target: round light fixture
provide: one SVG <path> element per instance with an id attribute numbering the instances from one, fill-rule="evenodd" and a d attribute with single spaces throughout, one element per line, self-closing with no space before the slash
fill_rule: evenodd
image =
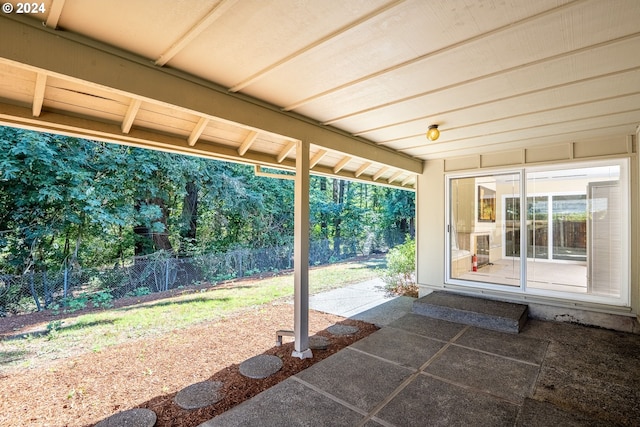
<path id="1" fill-rule="evenodd" d="M 438 139 L 440 135 L 440 131 L 438 129 L 438 125 L 436 124 L 432 124 L 434 125 L 430 125 L 426 134 L 427 139 L 431 140 L 429 141 L 434 141 Z"/>

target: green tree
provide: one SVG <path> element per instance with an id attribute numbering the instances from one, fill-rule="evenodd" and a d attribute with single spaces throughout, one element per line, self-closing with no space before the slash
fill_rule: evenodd
<path id="1" fill-rule="evenodd" d="M 130 213 L 121 207 L 121 177 L 108 171 L 118 166 L 104 161 L 106 144 L 87 145 L 79 139 L 8 128 L 0 128 L 0 169 L 2 176 L 0 191 L 3 199 L 2 232 L 5 237 L 1 258 L 18 270 L 25 271 L 34 266 L 45 266 L 50 260 L 77 259 L 79 243 L 83 236 L 92 230 L 97 231 L 114 224 L 125 224 Z"/>
<path id="2" fill-rule="evenodd" d="M 59 268 L 61 264 L 91 266 L 124 263 L 134 255 L 148 254 L 161 250 L 176 254 L 192 255 L 241 248 L 269 247 L 290 244 L 293 240 L 293 181 L 256 176 L 251 167 L 245 165 L 15 129 L 0 127 L 0 267 L 4 271 L 22 272 L 32 268 Z M 335 258 L 354 252 L 355 248 L 342 243 L 372 238 L 389 241 L 392 233 L 413 233 L 413 193 L 331 178 L 312 176 L 311 181 L 311 238 L 325 241 L 328 254 L 330 245 Z"/>

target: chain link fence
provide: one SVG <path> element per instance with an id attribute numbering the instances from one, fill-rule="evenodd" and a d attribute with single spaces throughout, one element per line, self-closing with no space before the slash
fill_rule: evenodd
<path id="1" fill-rule="evenodd" d="M 127 296 L 138 296 L 206 283 L 213 283 L 268 272 L 275 273 L 293 268 L 293 244 L 277 247 L 254 249 L 238 249 L 222 254 L 214 254 L 191 257 L 178 257 L 168 252 L 160 252 L 144 257 L 136 257 L 130 266 L 110 269 L 72 268 L 67 266 L 60 271 L 31 271 L 22 275 L 0 275 L 0 315 L 25 313 L 47 309 L 64 309 L 76 305 L 79 309 L 90 302 L 95 306 L 108 306 L 113 300 Z M 404 241 L 405 236 L 398 233 L 390 233 L 382 239 L 376 239 L 372 236 L 363 241 L 343 239 L 338 243 L 325 240 L 310 242 L 310 266 L 327 264 L 359 256 L 366 256 L 376 253 L 384 253 L 390 248 Z"/>

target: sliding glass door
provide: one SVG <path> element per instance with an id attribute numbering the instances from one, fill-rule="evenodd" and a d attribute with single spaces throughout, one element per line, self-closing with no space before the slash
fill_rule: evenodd
<path id="1" fill-rule="evenodd" d="M 627 191 L 628 184 L 626 163 L 621 160 L 607 164 L 600 163 L 562 169 L 534 168 L 496 174 L 448 178 L 449 199 L 448 279 L 454 283 L 478 287 L 499 288 L 506 286 L 516 291 L 553 296 L 560 296 L 604 302 L 628 303 L 628 254 L 628 229 L 629 215 Z"/>

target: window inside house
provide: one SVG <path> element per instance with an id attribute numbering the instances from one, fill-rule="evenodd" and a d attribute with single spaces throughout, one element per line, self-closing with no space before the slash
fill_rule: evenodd
<path id="1" fill-rule="evenodd" d="M 628 197 L 623 197 L 627 189 L 626 162 L 612 162 L 562 169 L 535 169 L 475 176 L 449 177 L 448 279 L 458 284 L 507 289 L 522 292 L 599 301 L 609 303 L 628 303 L 628 280 L 623 272 L 628 270 Z"/>

